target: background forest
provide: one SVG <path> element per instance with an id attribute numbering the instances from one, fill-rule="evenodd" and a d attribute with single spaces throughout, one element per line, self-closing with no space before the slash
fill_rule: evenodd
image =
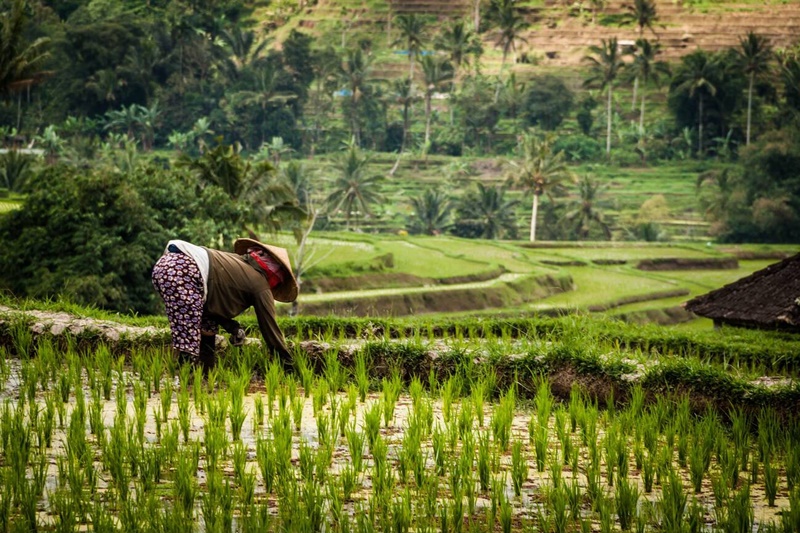
<path id="1" fill-rule="evenodd" d="M 508 0 L 478 1 L 438 13 L 380 2 L 360 6 L 233 0 L 0 0 L 0 126 L 7 148 L 0 157 L 0 242 L 3 285 L 21 295 L 44 296 L 65 291 L 79 300 L 136 309 L 147 308 L 146 270 L 166 239 L 177 236 L 221 247 L 237 234 L 292 230 L 300 243 L 313 229 L 442 234 L 488 239 L 605 240 L 715 239 L 722 242 L 798 242 L 800 228 L 800 46 L 744 29 L 733 45 L 671 53 L 659 37 L 668 30 L 655 0 L 555 2 Z M 553 53 L 530 44 L 551 21 L 580 24 L 603 35 L 571 64 L 555 67 L 546 62 Z M 704 9 L 700 2 L 683 2 L 682 9 Z M 644 190 L 630 193 L 644 175 Z M 617 38 L 620 27 L 636 38 Z"/>

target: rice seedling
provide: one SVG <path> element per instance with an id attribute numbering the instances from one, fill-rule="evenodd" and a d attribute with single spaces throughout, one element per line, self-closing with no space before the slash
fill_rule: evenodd
<path id="1" fill-rule="evenodd" d="M 792 492 L 796 486 L 800 485 L 800 445 L 794 443 L 790 437 L 787 437 L 785 447 L 786 453 L 784 463 L 787 487 L 790 492 Z"/>
<path id="2" fill-rule="evenodd" d="M 461 378 L 457 375 L 451 375 L 442 387 L 442 413 L 445 423 L 449 425 L 451 421 L 452 407 L 454 402 L 461 394 L 462 385 Z"/>
<path id="3" fill-rule="evenodd" d="M 683 529 L 683 525 L 684 515 L 686 508 L 687 497 L 683 489 L 681 479 L 671 467 L 665 481 L 662 485 L 662 493 L 658 501 L 662 515 L 662 530 L 669 533 L 680 533 Z"/>
<path id="4" fill-rule="evenodd" d="M 173 486 L 173 492 L 175 500 L 184 514 L 184 517 L 191 517 L 198 489 L 196 473 L 197 473 L 199 453 L 196 447 L 191 447 L 178 453 L 176 464 Z"/>
<path id="5" fill-rule="evenodd" d="M 551 459 L 548 464 L 550 477 L 553 488 L 558 488 L 562 482 L 563 464 L 556 455 L 553 455 Z"/>
<path id="6" fill-rule="evenodd" d="M 228 416 L 230 421 L 232 437 L 234 441 L 239 441 L 247 414 L 244 408 L 244 395 L 250 381 L 250 376 L 249 371 L 243 371 L 237 376 L 229 374 L 229 402 L 230 408 Z"/>
<path id="7" fill-rule="evenodd" d="M 623 531 L 629 530 L 633 524 L 633 520 L 635 516 L 640 496 L 638 485 L 634 482 L 632 482 L 625 478 L 619 479 L 615 489 L 615 504 L 618 520 Z"/>
<path id="8" fill-rule="evenodd" d="M 601 495 L 595 502 L 595 506 L 599 515 L 600 529 L 601 533 L 611 533 L 614 528 L 614 522 L 613 518 L 614 510 L 614 501 L 611 499 Z"/>
<path id="9" fill-rule="evenodd" d="M 778 469 L 773 465 L 769 456 L 766 456 L 763 467 L 764 469 L 764 485 L 769 507 L 774 507 L 778 489 Z"/>
<path id="10" fill-rule="evenodd" d="M 402 382 L 398 372 L 393 372 L 392 378 L 390 380 L 384 379 L 382 383 L 383 387 L 382 403 L 383 409 L 383 417 L 385 427 L 389 427 L 393 420 L 396 406 L 402 387 Z"/>
<path id="11" fill-rule="evenodd" d="M 704 528 L 705 523 L 704 518 L 704 509 L 702 504 L 698 501 L 697 497 L 693 497 L 692 501 L 687 510 L 687 524 L 689 533 L 700 533 Z"/>
<path id="12" fill-rule="evenodd" d="M 161 383 L 164 372 L 164 359 L 161 352 L 155 351 L 152 354 L 150 364 L 150 373 L 152 380 L 152 389 L 158 395 L 161 391 Z"/>
<path id="13" fill-rule="evenodd" d="M 726 533 L 750 533 L 753 531 L 754 515 L 753 507 L 750 496 L 750 489 L 749 485 L 745 483 L 743 487 L 736 493 L 730 499 L 727 506 L 726 520 L 722 523 L 722 530 Z"/>
<path id="14" fill-rule="evenodd" d="M 355 368 L 355 381 L 359 394 L 359 399 L 363 404 L 366 400 L 366 397 L 370 387 L 369 370 L 366 352 L 360 351 L 355 356 L 354 366 Z"/>
<path id="15" fill-rule="evenodd" d="M 535 380 L 536 391 L 536 395 L 534 400 L 537 419 L 541 421 L 548 420 L 551 414 L 554 400 L 549 383 L 545 377 L 540 377 Z"/>
<path id="16" fill-rule="evenodd" d="M 267 495 L 273 492 L 276 473 L 277 468 L 276 463 L 276 455 L 273 451 L 270 441 L 268 441 L 259 437 L 256 442 L 256 458 L 265 488 Z"/>
<path id="17" fill-rule="evenodd" d="M 512 451 L 512 459 L 511 476 L 513 488 L 515 496 L 520 497 L 523 483 L 527 480 L 528 474 L 528 466 L 527 461 L 523 454 L 523 449 L 522 442 L 515 440 L 511 447 Z"/>
<path id="18" fill-rule="evenodd" d="M 365 412 L 364 417 L 364 425 L 370 452 L 373 453 L 374 446 L 376 441 L 379 436 L 380 430 L 381 416 L 383 409 L 380 401 L 374 401 Z"/>

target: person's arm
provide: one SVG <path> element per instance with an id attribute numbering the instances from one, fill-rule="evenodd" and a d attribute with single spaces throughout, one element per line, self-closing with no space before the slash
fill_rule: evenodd
<path id="1" fill-rule="evenodd" d="M 275 307 L 273 298 L 271 293 L 267 290 L 255 296 L 254 309 L 258 322 L 261 333 L 269 349 L 273 350 L 284 362 L 289 362 L 291 358 L 289 351 L 285 343 L 284 337 L 275 319 Z"/>
<path id="2" fill-rule="evenodd" d="M 246 332 L 241 326 L 239 322 L 233 319 L 215 316 L 214 319 L 230 336 L 229 341 L 232 346 L 242 346 L 246 338 Z"/>

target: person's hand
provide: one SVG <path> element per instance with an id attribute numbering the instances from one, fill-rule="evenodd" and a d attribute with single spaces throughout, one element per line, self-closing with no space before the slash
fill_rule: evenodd
<path id="1" fill-rule="evenodd" d="M 230 336 L 230 344 L 233 346 L 241 346 L 244 344 L 246 337 L 246 333 L 243 328 L 239 328 L 236 332 Z"/>

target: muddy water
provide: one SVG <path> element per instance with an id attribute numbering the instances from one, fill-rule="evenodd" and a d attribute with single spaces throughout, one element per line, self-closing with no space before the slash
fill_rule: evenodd
<path id="1" fill-rule="evenodd" d="M 516 410 L 512 425 L 512 442 L 521 441 L 528 466 L 528 476 L 523 484 L 521 496 L 515 497 L 511 480 L 511 451 L 500 453 L 500 472 L 505 474 L 505 492 L 516 516 L 532 518 L 545 509 L 546 492 L 553 484 L 548 468 L 537 473 L 533 446 L 529 439 L 528 424 L 532 415 L 531 410 L 522 405 Z M 270 438 L 270 425 L 268 399 L 262 384 L 253 384 L 244 399 L 244 408 L 247 415 L 241 434 L 241 441 L 246 451 L 248 471 L 259 472 L 256 460 L 256 443 L 259 438 Z M 411 397 L 402 394 L 397 403 L 393 419 L 388 426 L 381 425 L 381 434 L 389 447 L 388 456 L 396 468 L 405 429 L 413 410 Z M 756 525 L 780 521 L 780 513 L 790 508 L 784 473 L 781 469 L 779 476 L 781 486 L 774 507 L 768 507 L 763 485 L 759 483 L 750 487 Z M 45 495 L 40 504 L 42 523 L 52 522 L 47 494 L 57 488 L 57 457 L 65 455 L 66 434 L 63 427 L 56 429 L 51 446 L 47 451 L 49 459 Z M 304 401 L 300 429 L 294 432 L 292 460 L 297 466 L 301 441 L 314 449 L 320 444 L 312 399 L 310 394 Z M 0 401 L 14 406 L 23 386 L 19 362 L 12 359 L 10 375 L 0 394 Z M 144 432 L 149 445 L 158 446 L 155 413 L 161 411 L 161 397 L 153 393 L 147 403 L 147 419 Z M 352 462 L 346 440 L 340 437 L 334 450 L 331 471 L 335 475 Z M 190 441 L 203 442 L 206 420 L 191 400 L 190 405 L 191 421 L 189 435 Z M 714 525 L 714 500 L 709 475 L 705 476 L 702 493 L 695 495 L 706 510 L 706 524 Z M 564 466 L 562 477 L 568 484 L 574 476 L 582 488 L 587 489 L 583 469 L 588 462 L 588 450 L 583 446 L 580 451 L 579 472 L 572 472 L 569 465 Z M 109 473 L 103 472 L 96 438 L 91 435 L 87 420 L 87 439 L 95 448 L 95 467 L 98 472 L 98 491 L 106 490 L 110 482 Z M 363 431 L 366 413 L 382 396 L 374 393 L 368 395 L 365 402 L 357 402 L 354 416 L 355 425 Z M 370 469 L 372 462 L 365 445 L 366 472 L 354 496 L 356 500 L 367 501 L 372 484 Z M 644 494 L 644 484 L 629 452 L 630 478 L 638 483 L 643 501 L 658 502 L 660 489 L 657 485 L 651 494 Z M 175 377 L 171 382 L 165 380 L 161 387 L 173 387 L 173 394 L 167 421 L 162 424 L 162 433 L 170 423 L 178 421 L 177 392 L 180 386 Z M 133 421 L 135 417 L 133 389 L 130 384 L 139 377 L 126 372 L 122 378 L 126 385 L 128 420 Z M 114 392 L 103 405 L 103 422 L 107 429 L 112 427 L 117 410 Z M 432 399 L 434 426 L 444 427 L 443 402 L 439 399 Z M 266 494 L 259 473 L 255 495 L 276 507 L 275 494 Z M 267 415 L 262 425 L 254 424 L 256 397 L 263 401 Z M 484 409 L 484 427 L 473 426 L 474 432 L 492 431 L 489 427 L 493 405 L 487 402 Z M 552 416 L 549 422 L 549 456 L 559 448 Z M 205 461 L 202 454 L 197 476 L 202 494 L 206 481 Z M 428 469 L 434 469 L 432 446 L 430 441 L 422 443 L 424 457 L 427 453 Z M 690 502 L 692 498 L 692 489 L 686 469 L 679 469 Z M 475 506 L 479 509 L 491 505 L 487 494 L 478 494 Z M 223 463 L 222 472 L 232 478 L 233 468 L 229 449 L 228 460 Z M 82 391 L 88 411 L 92 395 L 85 386 Z M 340 406 L 348 401 L 347 394 L 340 393 L 335 396 Z M 446 497 L 448 492 L 446 479 L 442 479 L 440 494 Z M 573 446 L 581 447 L 580 434 L 572 434 Z M 74 395 L 66 408 L 67 422 L 75 401 Z M 44 409 L 44 395 L 39 391 L 37 400 Z M 614 488 L 604 485 L 609 497 L 614 495 Z M 322 410 L 330 415 L 331 405 L 328 401 Z M 716 475 L 720 469 L 713 463 L 711 471 Z M 587 508 L 581 511 L 585 517 L 592 512 Z M 278 413 L 277 399 L 271 412 Z M 457 402 L 452 408 L 456 414 L 460 407 Z M 603 461 L 603 484 L 607 483 Z M 746 479 L 750 473 L 743 472 L 740 479 Z M 354 505 L 350 501 L 345 508 L 352 510 Z M 297 394 L 304 394 L 303 388 L 298 388 Z M 602 443 L 602 425 L 598 437 Z M 163 480 L 165 487 L 171 482 Z M 454 413 L 453 424 L 458 419 Z M 763 471 L 759 481 L 763 482 Z"/>

